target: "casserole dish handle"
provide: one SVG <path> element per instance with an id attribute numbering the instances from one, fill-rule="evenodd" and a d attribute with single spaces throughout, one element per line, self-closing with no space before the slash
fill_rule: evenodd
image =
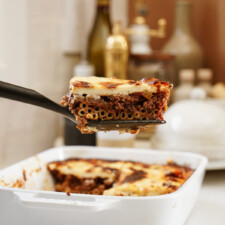
<path id="1" fill-rule="evenodd" d="M 96 211 L 100 211 L 108 209 L 115 206 L 119 201 L 119 200 L 112 199 L 98 198 L 95 196 L 91 197 L 87 196 L 74 196 L 76 195 L 72 194 L 69 196 L 65 194 L 61 195 L 63 194 L 57 195 L 60 193 L 54 194 L 56 193 L 35 193 L 27 192 L 29 193 L 21 192 L 13 192 L 14 195 L 17 201 L 21 204 L 26 207 L 33 208 L 57 209 L 62 210 L 75 210 Z"/>

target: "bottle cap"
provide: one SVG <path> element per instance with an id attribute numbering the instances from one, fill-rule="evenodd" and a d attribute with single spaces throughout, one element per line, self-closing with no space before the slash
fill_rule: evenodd
<path id="1" fill-rule="evenodd" d="M 112 32 L 114 34 L 121 34 L 122 33 L 122 29 L 121 22 L 120 21 L 116 21 L 113 25 Z"/>
<path id="2" fill-rule="evenodd" d="M 197 76 L 198 80 L 211 80 L 213 75 L 213 73 L 211 69 L 202 69 L 204 68 L 200 69 L 197 71 Z"/>
<path id="3" fill-rule="evenodd" d="M 134 23 L 136 24 L 140 24 L 138 25 L 142 24 L 146 24 L 146 19 L 142 16 L 139 16 L 135 17 Z"/>
<path id="4" fill-rule="evenodd" d="M 195 73 L 193 69 L 183 69 L 179 71 L 179 77 L 180 81 L 194 81 L 195 75 Z"/>
<path id="5" fill-rule="evenodd" d="M 86 60 L 82 61 L 74 67 L 74 72 L 73 76 L 83 77 L 94 76 L 94 67 L 86 61 L 84 61 Z"/>
<path id="6" fill-rule="evenodd" d="M 206 95 L 206 91 L 202 88 L 198 87 L 194 87 L 196 88 L 193 88 L 190 94 L 190 98 L 193 99 L 198 100 L 202 100 L 206 99 L 207 93 Z"/>

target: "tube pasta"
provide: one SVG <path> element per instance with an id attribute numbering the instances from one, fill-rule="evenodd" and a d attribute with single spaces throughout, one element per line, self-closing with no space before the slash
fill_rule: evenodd
<path id="1" fill-rule="evenodd" d="M 134 115 L 132 113 L 128 113 L 127 118 L 129 120 L 133 120 L 134 119 Z"/>
<path id="2" fill-rule="evenodd" d="M 93 113 L 93 109 L 89 107 L 88 106 L 86 110 L 87 112 L 88 113 Z"/>
<path id="3" fill-rule="evenodd" d="M 136 113 L 135 111 L 135 119 L 141 119 L 142 115 L 141 117 L 141 113 L 137 111 Z"/>
<path id="4" fill-rule="evenodd" d="M 71 112 L 78 117 L 82 118 L 86 118 L 88 120 L 135 120 L 133 119 L 140 120 L 147 120 L 156 119 L 159 112 L 159 110 L 155 108 L 146 108 L 140 105 L 137 106 L 136 111 L 135 111 L 131 108 L 130 110 L 129 108 L 120 110 L 105 110 L 103 106 L 99 106 L 93 105 L 87 102 L 80 102 L 77 107 L 74 107 L 70 109 Z"/>
<path id="5" fill-rule="evenodd" d="M 86 115 L 86 119 L 93 120 L 98 120 L 98 114 L 96 113 L 89 113 L 87 114 Z"/>
<path id="6" fill-rule="evenodd" d="M 141 113 L 146 113 L 146 109 L 142 108 L 141 111 Z"/>
<path id="7" fill-rule="evenodd" d="M 153 109 L 151 110 L 143 108 L 138 108 L 140 109 L 134 112 L 126 111 L 124 111 L 116 112 L 112 110 L 108 111 L 100 108 L 101 107 L 92 107 L 87 104 L 81 103 L 78 105 L 80 106 L 75 109 L 70 110 L 73 114 L 77 114 L 80 117 L 84 117 L 89 120 L 135 120 L 133 119 L 140 120 L 148 120 L 155 119 L 158 112 L 158 109 Z"/>
<path id="8" fill-rule="evenodd" d="M 102 119 L 106 117 L 106 111 L 104 110 L 100 110 L 99 115 L 100 118 Z"/>
<path id="9" fill-rule="evenodd" d="M 107 119 L 106 115 L 105 117 L 102 117 L 101 120 L 107 120 Z"/>
<path id="10" fill-rule="evenodd" d="M 112 120 L 113 118 L 113 113 L 110 112 L 106 114 L 108 115 L 106 116 L 107 120 Z"/>
<path id="11" fill-rule="evenodd" d="M 120 119 L 120 114 L 117 112 L 113 112 L 113 116 L 114 120 L 116 120 Z"/>
<path id="12" fill-rule="evenodd" d="M 122 120 L 126 120 L 127 118 L 127 113 L 125 112 L 121 112 L 120 115 L 120 119 Z"/>
<path id="13" fill-rule="evenodd" d="M 78 111 L 78 115 L 81 116 L 85 116 L 85 111 L 83 109 L 79 109 Z"/>
<path id="14" fill-rule="evenodd" d="M 150 114 L 151 119 L 155 119 L 155 115 L 159 112 L 158 111 L 157 109 L 153 109 Z"/>
<path id="15" fill-rule="evenodd" d="M 94 111 L 95 109 L 95 112 L 99 112 L 100 110 L 100 108 L 99 107 L 95 107 Z"/>
<path id="16" fill-rule="evenodd" d="M 92 113 L 93 117 L 93 120 L 98 120 L 99 117 L 97 113 Z"/>
<path id="17" fill-rule="evenodd" d="M 80 103 L 79 106 L 81 108 L 85 109 L 87 106 L 88 105 L 84 103 Z"/>
<path id="18" fill-rule="evenodd" d="M 87 113 L 89 114 L 86 114 L 86 118 L 90 120 L 94 119 L 93 118 L 93 115 L 91 113 Z"/>

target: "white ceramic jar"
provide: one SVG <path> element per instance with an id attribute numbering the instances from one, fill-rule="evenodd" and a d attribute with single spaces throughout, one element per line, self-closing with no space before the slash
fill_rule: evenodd
<path id="1" fill-rule="evenodd" d="M 200 153 L 205 155 L 211 160 L 225 159 L 225 110 L 221 107 L 215 104 L 210 103 L 204 100 L 195 100 L 187 100 L 181 101 L 170 106 L 166 113 L 164 117 L 167 122 L 166 125 L 158 126 L 155 134 L 152 140 L 152 144 L 153 148 L 158 149 L 163 149 L 181 151 L 188 151 Z"/>

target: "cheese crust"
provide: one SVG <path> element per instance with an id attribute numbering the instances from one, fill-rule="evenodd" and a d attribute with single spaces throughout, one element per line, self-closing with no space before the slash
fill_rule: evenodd
<path id="1" fill-rule="evenodd" d="M 160 81 L 154 78 L 144 79 L 140 81 L 127 80 L 123 80 L 114 78 L 92 77 L 73 77 L 70 81 L 70 93 L 82 96 L 84 94 L 86 94 L 95 97 L 101 96 L 116 95 L 128 95 L 134 93 L 140 92 L 149 93 L 155 93 L 161 91 L 168 91 L 168 86 L 170 85 L 166 82 Z"/>
<path id="2" fill-rule="evenodd" d="M 69 160 L 53 162 L 48 164 L 48 169 L 52 175 L 55 181 L 55 187 L 56 191 L 75 193 L 91 194 L 115 196 L 149 196 L 167 194 L 175 191 L 190 177 L 193 172 L 192 168 L 177 165 L 173 163 L 166 165 L 156 165 L 158 164 L 150 165 L 138 162 L 124 161 L 114 161 L 98 159 L 67 159 Z"/>

